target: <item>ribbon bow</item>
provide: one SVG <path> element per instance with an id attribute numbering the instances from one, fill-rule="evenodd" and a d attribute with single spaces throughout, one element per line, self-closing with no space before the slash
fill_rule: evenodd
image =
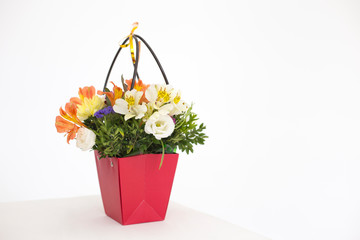
<path id="1" fill-rule="evenodd" d="M 122 45 L 119 46 L 123 48 L 130 46 L 130 50 L 132 59 L 133 60 L 133 64 L 135 64 L 134 46 L 133 41 L 133 34 L 135 30 L 136 30 L 138 26 L 138 22 L 133 23 L 133 27 L 130 33 L 127 37 L 129 38 L 129 43 Z"/>

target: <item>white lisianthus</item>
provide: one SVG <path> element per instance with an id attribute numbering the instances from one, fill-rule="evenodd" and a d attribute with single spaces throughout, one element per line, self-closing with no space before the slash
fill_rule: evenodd
<path id="1" fill-rule="evenodd" d="M 153 134 L 154 135 L 156 139 L 160 140 L 163 138 L 169 137 L 173 132 L 175 127 L 175 124 L 172 118 L 168 115 L 162 115 L 158 112 L 154 112 L 151 116 L 147 121 L 145 125 L 145 132 L 149 134 Z"/>
<path id="2" fill-rule="evenodd" d="M 167 103 L 173 100 L 174 96 L 175 97 L 173 89 L 174 88 L 169 85 L 161 85 L 155 84 L 157 85 L 152 85 L 146 90 L 145 95 L 146 99 L 148 100 L 150 104 L 153 104 L 156 109 L 160 108 L 163 104 Z"/>
<path id="3" fill-rule="evenodd" d="M 96 136 L 94 132 L 84 127 L 82 127 L 78 130 L 76 140 L 76 146 L 82 150 L 85 151 L 90 150 L 95 144 L 95 142 Z"/>
<path id="4" fill-rule="evenodd" d="M 141 119 L 147 111 L 147 108 L 145 104 L 140 105 L 139 102 L 143 94 L 143 92 L 134 89 L 125 93 L 125 99 L 117 99 L 113 107 L 113 110 L 118 113 L 126 115 L 125 116 L 125 121 L 133 117 L 135 117 L 135 119 Z"/>

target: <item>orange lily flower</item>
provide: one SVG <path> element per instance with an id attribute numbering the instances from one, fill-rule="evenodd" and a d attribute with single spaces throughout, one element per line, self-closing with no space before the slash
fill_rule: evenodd
<path id="1" fill-rule="evenodd" d="M 60 116 L 57 116 L 56 119 L 55 125 L 58 133 L 63 133 L 65 132 L 67 136 L 67 143 L 69 143 L 69 141 L 75 138 L 77 133 L 79 129 L 79 127 L 73 123 L 70 122 L 64 119 Z"/>
<path id="2" fill-rule="evenodd" d="M 122 89 L 116 85 L 112 81 L 110 82 L 114 85 L 113 90 L 113 92 L 103 92 L 99 90 L 98 90 L 97 94 L 99 95 L 103 95 L 104 94 L 107 96 L 110 101 L 112 106 L 114 106 L 116 100 L 122 97 L 123 93 Z"/>
<path id="3" fill-rule="evenodd" d="M 136 89 L 138 91 L 142 91 L 143 93 L 143 94 L 141 98 L 139 103 L 142 104 L 140 103 L 145 102 L 147 103 L 148 101 L 145 96 L 145 93 L 148 88 L 151 85 L 147 85 L 142 82 L 143 81 L 139 79 L 134 85 L 134 89 Z M 126 83 L 128 87 L 128 91 L 129 91 L 132 83 L 132 79 L 128 80 L 126 80 Z"/>

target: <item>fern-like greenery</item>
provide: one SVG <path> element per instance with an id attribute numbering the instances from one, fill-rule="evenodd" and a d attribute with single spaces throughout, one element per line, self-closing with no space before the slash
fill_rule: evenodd
<path id="1" fill-rule="evenodd" d="M 140 119 L 138 120 L 134 118 L 125 121 L 123 114 L 113 113 L 106 115 L 102 118 L 90 117 L 84 121 L 85 125 L 96 134 L 96 141 L 93 150 L 98 150 L 102 158 L 103 157 L 125 157 L 139 154 L 154 153 L 162 153 L 164 148 L 164 153 L 175 153 L 177 149 L 186 153 L 193 152 L 193 146 L 199 144 L 204 144 L 204 142 L 207 137 L 205 133 L 203 132 L 206 128 L 204 124 L 197 125 L 198 118 L 196 114 L 192 112 L 192 107 L 190 107 L 186 113 L 180 114 L 175 116 L 175 131 L 167 138 L 163 138 L 162 141 L 158 140 L 152 135 L 145 132 L 144 127 L 144 122 Z"/>

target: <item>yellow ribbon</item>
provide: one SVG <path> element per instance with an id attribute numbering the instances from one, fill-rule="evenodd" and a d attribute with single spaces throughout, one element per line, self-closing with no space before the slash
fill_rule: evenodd
<path id="1" fill-rule="evenodd" d="M 130 50 L 132 59 L 134 64 L 135 64 L 134 46 L 133 41 L 133 34 L 135 30 L 136 30 L 138 26 L 138 22 L 133 23 L 133 27 L 130 33 L 127 37 L 129 38 L 129 43 L 124 45 L 120 45 L 120 47 L 124 48 L 130 46 Z"/>

